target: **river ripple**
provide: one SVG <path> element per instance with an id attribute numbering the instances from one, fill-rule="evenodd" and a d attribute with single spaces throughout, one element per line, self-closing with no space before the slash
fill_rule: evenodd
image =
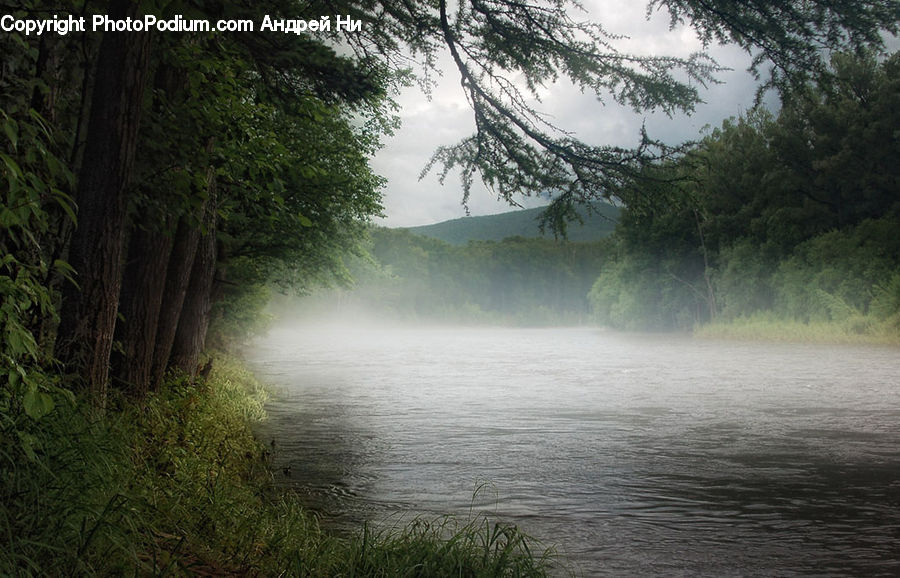
<path id="1" fill-rule="evenodd" d="M 483 512 L 518 525 L 547 545 L 554 545 L 577 573 L 590 576 L 900 575 L 900 351 L 894 348 L 708 342 L 673 336 L 624 335 L 593 329 L 363 328 L 311 327 L 280 328 L 256 345 L 250 356 L 259 375 L 276 389 L 259 435 L 276 441 L 275 462 L 279 470 L 290 465 L 291 476 L 283 478 L 335 525 L 353 525 L 364 519 L 395 522 L 410 515 Z"/>

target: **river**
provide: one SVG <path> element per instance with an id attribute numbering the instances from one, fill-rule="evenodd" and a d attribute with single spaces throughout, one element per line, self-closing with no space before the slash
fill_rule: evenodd
<path id="1" fill-rule="evenodd" d="M 588 328 L 536 329 L 299 326 L 277 329 L 254 345 L 250 358 L 258 375 L 275 389 L 259 435 L 275 442 L 274 459 L 282 483 L 292 486 L 333 525 L 352 525 L 364 519 L 392 523 L 417 515 L 488 513 L 491 518 L 515 524 L 546 546 L 553 546 L 578 576 L 681 576 L 900 575 L 900 351 L 894 348 L 701 341 L 684 336 L 623 334 Z"/>

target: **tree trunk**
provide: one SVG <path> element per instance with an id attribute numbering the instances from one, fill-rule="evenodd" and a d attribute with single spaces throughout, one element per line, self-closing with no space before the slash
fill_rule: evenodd
<path id="1" fill-rule="evenodd" d="M 213 291 L 217 253 L 215 229 L 217 211 L 214 186 L 210 186 L 210 193 L 203 219 L 202 228 L 206 233 L 200 238 L 191 271 L 190 280 L 179 319 L 168 366 L 182 370 L 193 378 L 198 372 L 200 355 L 203 351 L 213 302 Z"/>
<path id="2" fill-rule="evenodd" d="M 190 217 L 182 217 L 179 222 L 174 240 L 174 245 L 169 259 L 162 302 L 164 304 L 159 313 L 156 336 L 156 342 L 153 356 L 150 379 L 150 390 L 157 390 L 161 385 L 171 354 L 177 328 L 191 277 L 191 273 L 201 235 L 197 225 L 190 223 Z"/>
<path id="3" fill-rule="evenodd" d="M 121 279 L 124 238 L 127 226 L 127 187 L 132 171 L 148 63 L 150 36 L 145 33 L 105 33 L 97 59 L 96 76 L 88 127 L 88 135 L 76 193 L 78 208 L 78 226 L 73 236 L 68 260 L 77 272 L 78 288 L 68 283 L 64 292 L 55 354 L 90 393 L 94 404 L 101 409 L 105 407 L 109 359 L 113 338 Z M 136 3 L 126 0 L 112 0 L 108 11 L 110 18 L 122 19 L 136 14 Z"/>
<path id="4" fill-rule="evenodd" d="M 169 194 L 167 190 L 152 186 L 141 192 L 147 197 L 161 202 L 162 207 L 156 207 L 155 202 L 148 202 L 138 210 L 132 226 L 133 231 L 121 290 L 119 310 L 120 316 L 116 329 L 116 339 L 121 345 L 121 350 L 112 354 L 112 378 L 135 398 L 142 399 L 157 384 L 153 377 L 153 370 L 159 325 L 164 303 L 167 310 L 173 306 L 166 300 L 167 276 L 174 240 L 173 226 L 179 217 L 160 196 Z M 154 117 L 166 117 L 170 111 L 167 102 L 175 99 L 180 93 L 185 80 L 184 72 L 163 64 L 155 66 L 152 113 Z M 192 262 L 199 235 L 194 235 L 189 253 Z M 187 280 L 181 288 L 182 296 L 177 302 L 176 317 L 180 311 Z M 186 278 L 190 270 L 190 264 L 181 275 Z M 171 338 L 166 346 L 171 347 Z"/>
<path id="5" fill-rule="evenodd" d="M 712 271 L 710 267 L 707 248 L 700 219 L 699 212 L 695 209 L 693 210 L 700 241 L 704 265 L 704 278 L 707 292 L 706 299 L 708 307 L 709 321 L 711 322 L 715 320 L 717 315 L 717 305 L 714 287 L 712 280 Z"/>
<path id="6" fill-rule="evenodd" d="M 141 399 L 150 391 L 152 365 L 159 319 L 163 303 L 167 269 L 173 244 L 173 236 L 170 230 L 147 230 L 138 227 L 132 234 L 119 303 L 120 318 L 117 323 L 115 335 L 121 346 L 121 351 L 112 353 L 112 378 L 135 398 Z"/>

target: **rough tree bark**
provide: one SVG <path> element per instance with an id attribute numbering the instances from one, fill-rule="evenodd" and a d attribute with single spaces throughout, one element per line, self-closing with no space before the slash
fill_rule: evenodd
<path id="1" fill-rule="evenodd" d="M 193 265 L 197 256 L 201 238 L 201 227 L 206 227 L 209 235 L 214 231 L 216 224 L 216 169 L 210 162 L 206 172 L 206 184 L 207 196 L 201 205 L 197 215 L 184 215 L 180 218 L 166 273 L 166 282 L 163 298 L 164 307 L 160 310 L 150 378 L 150 387 L 154 391 L 160 387 L 170 360 L 178 327 L 191 279 Z M 215 137 L 210 137 L 206 148 L 208 156 L 212 154 L 215 146 Z M 215 236 L 211 241 L 215 249 Z M 213 267 L 217 256 L 213 254 Z"/>
<path id="2" fill-rule="evenodd" d="M 169 258 L 165 279 L 165 285 L 162 301 L 164 305 L 159 312 L 149 384 L 150 390 L 157 390 L 161 385 L 170 357 L 181 312 L 182 311 L 201 234 L 196 224 L 188 217 L 181 217 L 174 238 L 174 245 Z"/>
<path id="3" fill-rule="evenodd" d="M 215 228 L 217 217 L 217 208 L 214 184 L 210 189 L 210 193 L 203 217 L 202 228 L 205 232 L 199 240 L 191 271 L 189 284 L 181 311 L 168 365 L 181 370 L 193 377 L 197 374 L 201 352 L 203 351 L 213 302 L 213 292 L 217 255 Z"/>
<path id="4" fill-rule="evenodd" d="M 73 236 L 68 260 L 77 272 L 78 288 L 68 283 L 64 292 L 55 354 L 90 393 L 94 405 L 105 408 L 109 359 L 113 338 L 121 279 L 124 241 L 127 225 L 127 186 L 132 172 L 150 49 L 150 38 L 148 33 L 124 33 L 105 33 L 99 50 L 86 145 L 76 193 L 78 208 L 78 226 Z M 108 13 L 111 18 L 122 19 L 136 14 L 137 3 L 127 0 L 111 0 Z"/>
<path id="5" fill-rule="evenodd" d="M 128 258 L 123 277 L 119 308 L 120 315 L 115 332 L 116 339 L 121 345 L 121 350 L 112 353 L 112 377 L 114 382 L 135 398 L 142 399 L 157 384 L 153 378 L 153 367 L 160 319 L 176 304 L 166 301 L 167 275 L 174 242 L 174 226 L 179 216 L 159 195 L 171 194 L 157 186 L 141 191 L 148 198 L 133 219 L 131 238 L 128 245 Z M 182 96 L 186 79 L 183 71 L 161 63 L 155 67 L 152 113 L 154 117 L 166 118 L 170 111 L 168 103 Z M 198 235 L 194 235 L 189 255 L 192 262 Z M 177 302 L 176 319 L 183 300 L 183 296 Z M 172 171 L 186 170 L 183 166 Z"/>
<path id="6" fill-rule="evenodd" d="M 150 391 L 152 362 L 155 348 L 158 323 L 163 304 L 167 268 L 173 244 L 172 232 L 167 230 L 137 228 L 132 234 L 120 296 L 119 310 L 121 317 L 117 323 L 115 334 L 122 347 L 121 351 L 112 353 L 112 377 L 115 383 L 121 384 L 122 388 L 135 398 L 141 399 Z"/>

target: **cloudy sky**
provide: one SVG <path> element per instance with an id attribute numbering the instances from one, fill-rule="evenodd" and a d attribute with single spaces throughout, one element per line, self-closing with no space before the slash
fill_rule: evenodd
<path id="1" fill-rule="evenodd" d="M 377 221 L 385 226 L 400 227 L 427 224 L 465 216 L 465 209 L 461 204 L 461 189 L 457 175 L 450 174 L 442 187 L 434 173 L 419 181 L 419 175 L 436 147 L 455 143 L 473 132 L 474 121 L 451 62 L 446 58 L 445 72 L 429 101 L 417 87 L 407 88 L 398 97 L 403 125 L 373 161 L 374 170 L 388 179 L 383 201 L 386 217 Z M 704 101 L 691 116 L 680 115 L 670 119 L 662 114 L 638 114 L 609 102 L 601 105 L 593 94 L 583 94 L 565 82 L 547 89 L 538 108 L 549 115 L 555 124 L 589 143 L 631 146 L 637 144 L 641 124 L 645 121 L 650 136 L 673 144 L 696 137 L 704 125 L 718 126 L 722 119 L 740 114 L 753 104 L 756 84 L 747 70 L 749 56 L 737 48 L 714 46 L 709 51 L 720 64 L 733 69 L 717 76 L 725 84 L 715 85 L 701 93 Z M 648 21 L 645 15 L 645 4 L 641 2 L 628 3 L 612 0 L 593 0 L 584 3 L 589 12 L 583 16 L 600 22 L 608 32 L 628 35 L 629 39 L 616 44 L 621 51 L 642 54 L 686 56 L 702 48 L 690 29 L 668 30 L 668 13 L 657 13 Z M 479 215 L 508 211 L 513 208 L 482 187 L 473 190 L 469 203 L 470 214 Z"/>

